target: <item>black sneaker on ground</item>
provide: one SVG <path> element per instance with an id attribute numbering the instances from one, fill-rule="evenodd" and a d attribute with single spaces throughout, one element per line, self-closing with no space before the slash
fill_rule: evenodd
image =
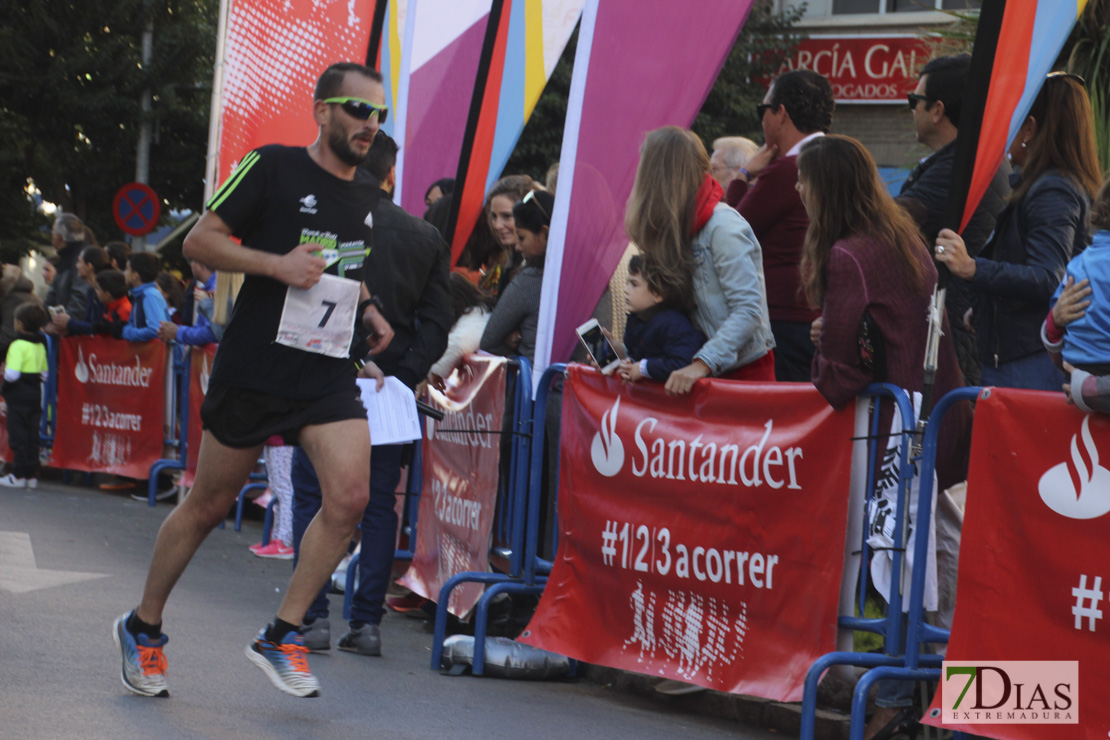
<path id="1" fill-rule="evenodd" d="M 376 624 L 364 623 L 358 626 L 352 623 L 349 630 L 339 641 L 337 647 L 342 650 L 368 656 L 380 656 L 382 643 L 380 629 L 380 625 Z"/>

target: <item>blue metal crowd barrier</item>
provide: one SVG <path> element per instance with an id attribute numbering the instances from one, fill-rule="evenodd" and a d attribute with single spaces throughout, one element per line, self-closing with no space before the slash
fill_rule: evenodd
<path id="1" fill-rule="evenodd" d="M 927 557 L 916 557 L 910 575 L 908 612 L 902 617 L 903 586 L 901 577 L 909 486 L 914 469 L 905 463 L 914 439 L 912 429 L 902 431 L 899 493 L 896 514 L 893 573 L 886 616 L 880 620 L 841 616 L 838 623 L 841 628 L 877 632 L 884 636 L 884 652 L 880 654 L 840 651 L 827 654 L 816 660 L 807 673 L 802 708 L 800 735 L 801 740 L 813 740 L 818 683 L 826 670 L 833 665 L 851 665 L 868 668 L 855 686 L 851 710 L 850 740 L 863 740 L 867 695 L 874 684 L 879 680 L 939 681 L 942 656 L 924 652 L 927 644 L 948 642 L 949 631 L 924 623 L 924 600 Z M 975 399 L 981 390 L 976 387 L 954 389 L 938 401 L 930 416 L 920 453 L 914 460 L 920 467 L 920 481 L 915 519 L 914 546 L 917 553 L 927 553 L 932 514 L 933 480 L 941 421 L 948 410 L 961 401 Z M 862 613 L 870 562 L 865 526 L 860 569 L 859 608 Z M 913 418 L 909 399 L 901 389 L 883 383 L 882 391 L 894 397 L 904 420 Z M 874 486 L 876 444 L 869 446 L 867 500 L 871 498 Z M 872 417 L 870 440 L 875 440 L 879 413 Z M 869 386 L 864 394 L 877 395 L 877 386 Z M 955 740 L 965 737 L 963 733 L 954 733 Z"/>
<path id="2" fill-rule="evenodd" d="M 531 393 L 532 385 L 530 363 L 523 357 L 513 358 L 519 364 L 513 395 L 514 403 L 511 427 L 512 441 L 510 447 L 509 486 L 504 497 L 500 497 L 495 521 L 509 521 L 509 567 L 506 573 L 480 572 L 463 572 L 449 578 L 441 588 L 438 598 L 432 649 L 431 666 L 434 671 L 440 668 L 446 631 L 450 594 L 458 585 L 468 582 L 486 584 L 488 587 L 475 608 L 475 639 L 472 673 L 480 676 L 484 669 L 484 644 L 488 621 L 488 608 L 492 599 L 500 593 L 513 590 L 512 585 L 521 583 L 524 575 L 524 551 L 528 494 L 527 487 L 530 464 L 530 440 L 534 430 L 534 406 Z"/>
<path id="3" fill-rule="evenodd" d="M 548 367 L 541 377 L 531 407 L 531 440 L 521 439 L 530 445 L 530 464 L 522 473 L 527 476 L 526 518 L 523 541 L 524 553 L 520 568 L 520 576 L 512 580 L 502 580 L 490 586 L 480 598 L 475 610 L 475 636 L 471 671 L 474 676 L 484 674 L 485 650 L 485 637 L 488 630 L 488 607 L 499 594 L 542 594 L 553 564 L 538 555 L 540 521 L 545 508 L 543 500 L 543 467 L 547 402 L 553 380 L 564 375 L 566 364 L 558 363 Z M 553 551 L 557 546 L 556 538 L 558 529 L 556 515 L 550 523 Z M 557 454 L 549 463 L 557 466 Z M 548 495 L 556 497 L 558 492 L 551 490 Z"/>
<path id="4" fill-rule="evenodd" d="M 157 485 L 159 474 L 167 470 L 182 470 L 186 469 L 188 453 L 189 400 L 191 382 L 191 359 L 192 347 L 170 342 L 173 359 L 172 372 L 174 381 L 170 384 L 171 394 L 170 404 L 174 411 L 175 424 L 170 424 L 170 437 L 165 440 L 165 445 L 177 447 L 178 457 L 160 459 L 151 465 L 148 476 L 148 505 L 152 507 L 157 505 Z"/>

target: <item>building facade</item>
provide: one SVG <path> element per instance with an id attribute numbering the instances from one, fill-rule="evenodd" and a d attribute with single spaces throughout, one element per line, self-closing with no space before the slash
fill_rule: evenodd
<path id="1" fill-rule="evenodd" d="M 804 16 L 796 28 L 808 35 L 781 70 L 803 68 L 812 69 L 826 76 L 832 83 L 837 102 L 833 131 L 859 139 L 871 152 L 888 182 L 895 185 L 919 159 L 930 152 L 917 142 L 906 96 L 916 87 L 919 69 L 933 54 L 931 46 L 920 38 L 921 33 L 951 25 L 953 18 L 942 10 L 964 10 L 978 5 L 971 0 L 807 0 Z M 802 6 L 802 0 L 776 0 L 776 12 Z"/>

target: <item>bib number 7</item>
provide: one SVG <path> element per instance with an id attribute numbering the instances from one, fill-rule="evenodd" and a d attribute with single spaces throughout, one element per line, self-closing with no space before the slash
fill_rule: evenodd
<path id="1" fill-rule="evenodd" d="M 360 282 L 324 273 L 319 282 L 310 289 L 288 288 L 276 339 L 277 343 L 304 351 L 339 358 L 347 358 L 354 331 L 355 316 L 360 295 Z"/>

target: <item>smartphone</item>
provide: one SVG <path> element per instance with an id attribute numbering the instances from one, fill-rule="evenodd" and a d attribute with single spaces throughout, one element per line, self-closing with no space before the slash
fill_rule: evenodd
<path id="1" fill-rule="evenodd" d="M 610 342 L 596 319 L 591 319 L 576 329 L 579 338 L 585 347 L 588 353 L 604 374 L 608 375 L 619 366 L 623 356 Z"/>
<path id="2" fill-rule="evenodd" d="M 51 317 L 57 316 L 65 312 L 63 306 L 49 306 L 48 310 Z"/>

